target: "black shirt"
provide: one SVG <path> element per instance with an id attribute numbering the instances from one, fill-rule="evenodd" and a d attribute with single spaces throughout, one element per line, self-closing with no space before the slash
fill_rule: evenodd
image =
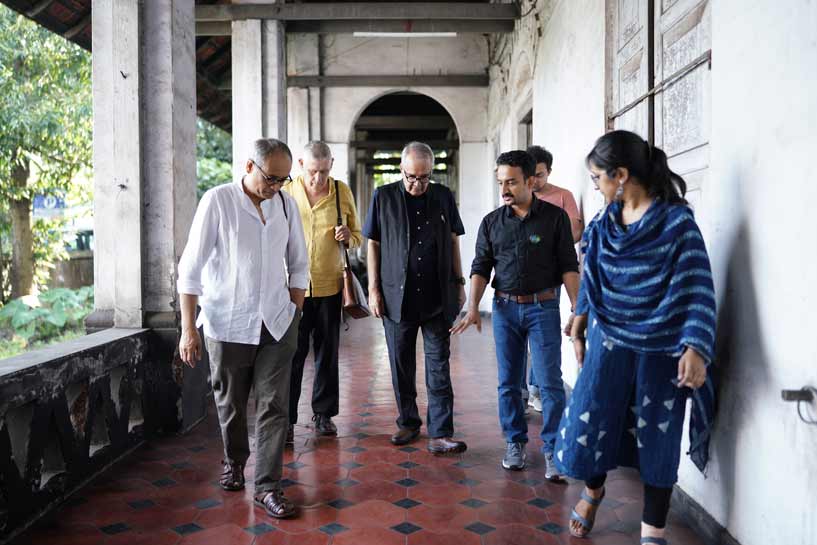
<path id="1" fill-rule="evenodd" d="M 402 313 L 405 320 L 425 320 L 433 316 L 442 310 L 439 283 L 437 277 L 437 248 L 434 232 L 430 225 L 427 197 L 425 193 L 420 196 L 413 196 L 406 192 L 405 196 L 410 228 L 410 241 L 408 266 Z"/>
<path id="2" fill-rule="evenodd" d="M 505 205 L 485 216 L 480 226 L 476 244 L 476 254 L 472 264 L 471 275 L 477 274 L 490 280 L 491 270 L 495 268 L 495 274 L 491 285 L 494 289 L 516 295 L 527 295 L 537 293 L 545 289 L 556 287 L 562 284 L 562 275 L 567 272 L 578 272 L 578 264 L 568 216 L 561 208 L 534 197 L 528 214 L 525 218 L 516 217 L 511 206 Z"/>
<path id="3" fill-rule="evenodd" d="M 451 321 L 459 310 L 457 299 L 458 286 L 454 281 L 452 258 L 452 234 L 463 235 L 464 229 L 453 195 L 446 187 L 439 184 L 431 184 L 422 197 L 415 198 L 406 192 L 403 182 L 399 181 L 378 188 L 374 193 L 363 230 L 364 236 L 380 243 L 380 286 L 383 292 L 387 316 L 393 321 L 410 320 L 425 320 L 441 310 Z"/>

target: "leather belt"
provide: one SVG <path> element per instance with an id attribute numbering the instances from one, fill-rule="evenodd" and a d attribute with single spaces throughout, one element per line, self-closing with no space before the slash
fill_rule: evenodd
<path id="1" fill-rule="evenodd" d="M 555 289 L 551 288 L 534 294 L 522 295 L 514 295 L 497 290 L 494 291 L 496 297 L 522 304 L 529 304 L 547 300 L 552 300 L 556 298 Z"/>

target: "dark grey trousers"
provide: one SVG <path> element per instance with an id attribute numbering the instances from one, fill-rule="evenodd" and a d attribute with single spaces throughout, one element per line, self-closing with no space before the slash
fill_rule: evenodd
<path id="1" fill-rule="evenodd" d="M 251 387 L 255 390 L 256 410 L 255 439 L 256 451 L 255 478 L 255 494 L 278 489 L 282 473 L 283 455 L 288 424 L 288 409 L 290 385 L 291 361 L 296 348 L 300 313 L 297 313 L 281 341 L 276 341 L 263 325 L 259 345 L 224 342 L 205 337 L 209 358 L 212 384 L 224 446 L 225 460 L 234 463 L 245 464 L 250 455 L 247 420 L 247 407 Z"/>

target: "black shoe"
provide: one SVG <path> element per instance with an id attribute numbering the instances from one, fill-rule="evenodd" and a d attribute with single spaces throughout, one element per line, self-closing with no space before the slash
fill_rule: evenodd
<path id="1" fill-rule="evenodd" d="M 285 443 L 285 445 L 290 446 L 294 446 L 294 425 L 290 424 L 291 425 L 288 425 L 287 433 Z"/>
<path id="2" fill-rule="evenodd" d="M 429 440 L 427 450 L 434 455 L 441 455 L 461 453 L 466 451 L 467 447 L 465 442 L 453 440 L 451 437 L 444 437 L 440 438 L 433 438 Z"/>
<path id="3" fill-rule="evenodd" d="M 315 423 L 314 427 L 316 435 L 323 436 L 332 436 L 337 435 L 337 428 L 331 419 L 331 417 L 319 414 L 315 414 L 312 419 Z"/>
<path id="4" fill-rule="evenodd" d="M 415 440 L 419 436 L 420 430 L 416 429 L 401 428 L 391 436 L 391 443 L 397 446 L 405 445 Z"/>

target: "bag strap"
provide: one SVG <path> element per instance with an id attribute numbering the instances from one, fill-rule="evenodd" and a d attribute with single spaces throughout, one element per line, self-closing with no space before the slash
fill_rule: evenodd
<path id="1" fill-rule="evenodd" d="M 340 203 L 338 180 L 334 180 L 334 185 L 336 194 L 335 203 L 336 201 L 337 221 L 337 226 L 342 226 L 342 219 Z"/>
<path id="2" fill-rule="evenodd" d="M 336 201 L 337 219 L 337 226 L 343 226 L 341 212 L 339 192 L 339 184 L 338 180 L 333 180 L 336 194 L 335 203 Z M 342 241 L 338 241 L 344 260 L 344 264 L 345 268 L 351 269 L 347 250 L 345 245 Z"/>
<path id="3" fill-rule="evenodd" d="M 288 222 L 288 216 L 287 212 L 286 201 L 281 191 L 279 189 L 278 193 L 281 199 L 282 203 L 282 207 L 285 218 Z"/>

